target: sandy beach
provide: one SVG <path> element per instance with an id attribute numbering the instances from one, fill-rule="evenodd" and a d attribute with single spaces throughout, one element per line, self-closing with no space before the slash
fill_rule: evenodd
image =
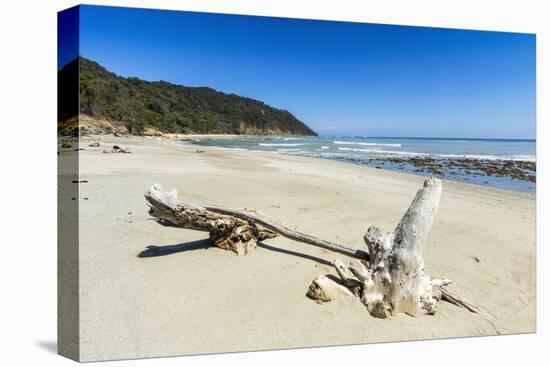
<path id="1" fill-rule="evenodd" d="M 347 262 L 345 256 L 280 237 L 265 241 L 253 253 L 240 257 L 231 252 L 208 246 L 207 233 L 162 226 L 149 218 L 143 195 L 155 182 L 168 189 L 177 188 L 179 200 L 199 204 L 212 204 L 235 208 L 253 208 L 314 236 L 366 250 L 362 237 L 369 224 L 391 231 L 398 222 L 425 178 L 419 176 L 321 159 L 276 154 L 203 148 L 198 154 L 195 147 L 150 138 L 101 136 L 101 147 L 91 148 L 84 140 L 78 153 L 69 148 L 61 151 L 60 162 L 79 153 L 81 177 L 79 200 L 80 216 L 80 354 L 82 361 L 257 350 L 534 332 L 536 315 L 535 288 L 536 215 L 534 195 L 445 181 L 439 211 L 424 254 L 427 273 L 454 280 L 450 288 L 483 307 L 496 318 L 494 322 L 442 301 L 435 315 L 416 318 L 402 315 L 383 320 L 371 316 L 355 297 L 319 305 L 306 297 L 307 287 L 317 275 L 334 272 L 330 264 L 336 257 Z M 149 245 L 165 246 L 182 245 L 186 250 L 164 256 L 141 258 L 136 256 Z M 104 154 L 114 143 L 131 148 L 132 154 Z"/>

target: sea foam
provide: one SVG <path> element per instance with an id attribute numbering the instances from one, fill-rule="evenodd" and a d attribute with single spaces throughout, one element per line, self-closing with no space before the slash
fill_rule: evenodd
<path id="1" fill-rule="evenodd" d="M 298 146 L 306 145 L 303 143 L 258 143 L 258 145 L 263 146 L 283 147 L 287 147 Z"/>
<path id="2" fill-rule="evenodd" d="M 430 154 L 424 153 L 410 152 L 404 151 L 382 150 L 372 149 L 356 148 L 338 147 L 338 150 L 344 151 L 359 152 L 374 153 L 382 155 L 396 155 L 417 156 L 427 156 Z"/>
<path id="3" fill-rule="evenodd" d="M 355 142 L 337 141 L 333 141 L 334 144 L 343 145 L 351 145 L 370 146 L 378 146 L 397 147 L 402 147 L 402 144 L 396 143 L 373 143 Z"/>

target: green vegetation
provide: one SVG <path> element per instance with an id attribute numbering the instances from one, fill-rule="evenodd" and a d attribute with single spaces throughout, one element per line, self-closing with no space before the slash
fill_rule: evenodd
<path id="1" fill-rule="evenodd" d="M 154 82 L 145 81 L 134 77 L 124 78 L 112 73 L 93 61 L 81 57 L 73 63 L 79 62 L 80 76 L 80 113 L 122 124 L 133 134 L 139 134 L 149 127 L 163 132 L 178 133 L 252 134 L 259 135 L 318 135 L 287 111 L 274 108 L 260 101 L 231 94 L 227 94 L 203 87 L 187 87 L 162 81 Z M 66 69 L 70 70 L 71 66 L 67 65 L 58 73 L 63 74 Z M 59 80 L 68 79 L 60 77 Z"/>

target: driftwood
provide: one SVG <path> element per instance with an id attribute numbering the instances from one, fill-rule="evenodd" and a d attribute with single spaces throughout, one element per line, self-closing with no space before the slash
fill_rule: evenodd
<path id="1" fill-rule="evenodd" d="M 322 302 L 327 302 L 339 298 L 343 296 L 354 296 L 354 294 L 345 286 L 332 279 L 325 275 L 321 275 L 314 279 L 308 291 L 308 295 L 312 298 Z"/>
<path id="2" fill-rule="evenodd" d="M 126 147 L 123 146 L 113 145 L 113 148 L 110 150 L 103 150 L 103 153 L 124 153 L 128 154 L 131 153 L 130 149 Z"/>
<path id="3" fill-rule="evenodd" d="M 251 223 L 255 223 L 276 233 L 282 236 L 298 242 L 309 244 L 353 257 L 368 259 L 368 254 L 364 251 L 355 249 L 342 245 L 320 239 L 310 235 L 304 234 L 264 218 L 253 213 L 254 212 L 240 210 L 223 208 L 215 206 L 203 206 L 206 210 L 217 213 L 236 217 Z"/>
<path id="4" fill-rule="evenodd" d="M 351 261 L 348 268 L 339 260 L 334 261 L 333 265 L 343 284 L 325 277 L 321 283 L 319 277 L 313 280 L 307 294 L 311 298 L 325 303 L 346 293 L 334 291 L 345 286 L 353 294 L 357 295 L 373 316 L 383 318 L 400 313 L 416 316 L 435 313 L 437 302 L 442 299 L 456 305 L 486 316 L 491 317 L 478 306 L 460 297 L 446 287 L 451 281 L 447 279 L 433 278 L 424 273 L 424 264 L 422 253 L 436 214 L 441 193 L 441 183 L 440 179 L 428 178 L 417 193 L 411 205 L 393 232 L 387 233 L 374 226 L 369 227 L 363 238 L 369 250 L 370 261 Z"/>
<path id="5" fill-rule="evenodd" d="M 275 237 L 275 233 L 248 221 L 232 216 L 215 213 L 204 208 L 190 204 L 177 202 L 177 192 L 175 189 L 170 192 L 165 192 L 160 185 L 156 184 L 145 194 L 146 201 L 150 208 L 149 214 L 158 219 L 183 228 L 209 232 L 210 238 L 216 246 L 224 249 L 231 250 L 239 255 L 244 255 L 256 247 L 256 242 Z"/>
<path id="6" fill-rule="evenodd" d="M 480 314 L 490 321 L 494 320 L 493 316 L 479 306 L 468 300 L 463 298 L 457 294 L 453 291 L 445 287 L 442 286 L 438 288 L 441 293 L 441 299 L 446 301 L 457 306 L 465 308 L 471 312 Z"/>
<path id="7" fill-rule="evenodd" d="M 239 255 L 244 255 L 257 246 L 255 242 L 274 237 L 278 234 L 296 241 L 306 243 L 350 256 L 367 259 L 369 255 L 363 251 L 354 249 L 302 233 L 261 217 L 250 211 L 230 209 L 214 206 L 199 206 L 178 202 L 176 197 L 178 193 L 173 189 L 169 194 L 159 185 L 155 183 L 145 195 L 146 201 L 150 208 L 149 213 L 153 217 L 183 228 L 209 232 L 211 238 L 217 247 L 231 250 Z"/>
<path id="8" fill-rule="evenodd" d="M 374 226 L 369 227 L 363 238 L 368 248 L 368 253 L 301 233 L 246 210 L 228 209 L 215 206 L 199 206 L 178 202 L 176 189 L 168 193 L 157 183 L 145 194 L 146 202 L 150 208 L 149 214 L 162 222 L 167 222 L 175 226 L 189 229 L 209 232 L 210 238 L 217 247 L 230 250 L 239 255 L 246 254 L 255 248 L 257 242 L 280 235 L 290 239 L 320 247 L 356 258 L 351 260 L 348 267 L 338 259 L 332 263 L 339 277 L 331 275 L 321 275 L 314 279 L 308 289 L 307 296 L 319 302 L 327 302 L 342 297 L 359 297 L 371 315 L 382 318 L 401 313 L 417 316 L 425 314 L 433 314 L 436 310 L 436 303 L 441 299 L 474 312 L 491 317 L 478 306 L 460 297 L 446 287 L 452 281 L 445 279 L 431 277 L 424 273 L 423 249 L 431 229 L 437 210 L 441 193 L 441 180 L 433 178 L 428 178 L 416 195 L 410 206 L 393 232 L 387 233 Z"/>

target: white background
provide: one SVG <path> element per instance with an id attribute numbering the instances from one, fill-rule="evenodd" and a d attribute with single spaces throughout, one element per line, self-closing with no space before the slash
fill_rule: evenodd
<path id="1" fill-rule="evenodd" d="M 75 363 L 55 354 L 56 332 L 56 12 L 78 3 L 63 0 L 29 1 L 14 1 L 2 4 L 0 26 L 0 138 L 1 159 L 0 174 L 0 364 L 6 366 L 63 366 Z M 275 0 L 271 1 L 205 0 L 184 1 L 148 0 L 120 1 L 90 1 L 99 4 L 324 19 L 537 33 L 537 153 L 538 275 L 537 280 L 538 310 L 537 335 L 506 336 L 324 348 L 111 362 L 118 366 L 209 366 L 213 365 L 240 366 L 309 364 L 319 366 L 359 364 L 363 366 L 408 364 L 428 366 L 496 365 L 528 365 L 548 354 L 549 325 L 543 309 L 544 296 L 548 293 L 548 283 L 544 277 L 544 264 L 550 264 L 543 246 L 549 231 L 543 224 L 548 217 L 548 148 L 543 148 L 550 140 L 544 125 L 543 111 L 548 103 L 549 31 L 545 1 L 469 1 L 435 1 L 413 0 L 375 2 L 338 0 L 326 1 Z"/>

